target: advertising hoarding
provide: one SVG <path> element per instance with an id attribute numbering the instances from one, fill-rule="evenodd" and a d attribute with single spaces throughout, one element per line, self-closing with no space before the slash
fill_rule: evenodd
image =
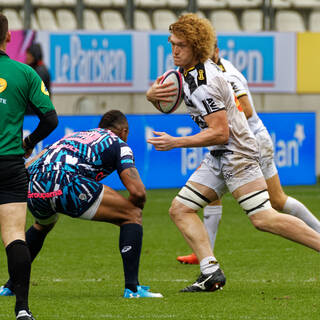
<path id="1" fill-rule="evenodd" d="M 189 116 L 184 114 L 174 114 L 170 115 L 127 115 L 130 131 L 128 142 L 134 153 L 136 164 L 142 179 L 147 188 L 165 188 L 182 187 L 192 173 L 196 169 L 207 152 L 207 148 L 186 148 L 174 149 L 166 152 L 156 151 L 152 145 L 148 144 L 146 140 L 153 135 L 152 131 L 164 131 L 173 136 L 184 136 L 198 133 L 199 129 Z M 268 129 L 273 140 L 275 148 L 275 161 L 278 168 L 281 181 L 283 185 L 300 185 L 316 183 L 315 164 L 315 113 L 264 113 L 259 115 Z M 59 116 L 59 127 L 46 139 L 37 145 L 36 152 L 40 151 L 47 145 L 72 132 L 97 127 L 101 116 Z M 38 123 L 36 116 L 26 116 L 24 130 L 26 136 Z M 105 183 L 114 188 L 119 189 L 124 188 L 115 173 L 110 177 L 105 179 Z"/>
<path id="2" fill-rule="evenodd" d="M 45 60 L 51 71 L 53 92 L 71 93 L 84 92 L 145 92 L 153 81 L 169 69 L 175 68 L 172 57 L 170 45 L 168 41 L 169 33 L 153 32 L 125 32 L 93 33 L 82 31 L 84 32 L 37 32 L 37 40 L 44 44 Z M 218 33 L 218 42 L 221 56 L 231 61 L 247 78 L 252 92 L 296 92 L 296 33 L 287 33 L 265 32 L 263 33 Z"/>
<path id="3" fill-rule="evenodd" d="M 320 61 L 319 57 L 320 47 L 320 33 L 313 33 L 298 33 L 297 36 L 297 92 L 302 94 L 311 93 L 320 93 L 320 83 L 319 79 L 320 69 Z"/>

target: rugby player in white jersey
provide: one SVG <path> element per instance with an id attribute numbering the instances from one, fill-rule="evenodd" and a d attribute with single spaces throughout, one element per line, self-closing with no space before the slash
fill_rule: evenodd
<path id="1" fill-rule="evenodd" d="M 271 207 L 266 183 L 258 162 L 259 154 L 257 141 L 249 128 L 245 115 L 236 106 L 231 86 L 224 77 L 222 71 L 210 59 L 216 38 L 212 25 L 207 19 L 200 18 L 195 14 L 187 14 L 181 16 L 177 21 L 169 26 L 170 35 L 169 40 L 172 47 L 172 53 L 175 65 L 179 66 L 184 76 L 184 99 L 189 113 L 203 131 L 194 135 L 182 137 L 173 137 L 164 132 L 154 132 L 155 136 L 147 140 L 158 150 L 163 151 L 184 147 L 208 147 L 212 150 L 203 161 L 201 165 L 191 176 L 185 185 L 179 192 L 172 202 L 169 212 L 170 216 L 199 260 L 201 273 L 198 279 L 192 284 L 181 290 L 183 292 L 214 291 L 224 286 L 226 279 L 212 251 L 207 231 L 197 213 L 199 209 L 220 198 L 225 193 L 227 188 L 245 211 L 253 224 L 257 229 L 273 233 L 300 243 L 320 252 L 320 235 L 308 226 L 301 220 L 293 216 L 280 214 Z M 161 97 L 171 94 L 167 86 L 161 85 L 158 80 L 147 91 L 147 99 L 154 104 Z"/>
<path id="2" fill-rule="evenodd" d="M 282 188 L 276 166 L 274 160 L 274 150 L 272 140 L 266 128 L 256 112 L 252 97 L 249 90 L 247 81 L 244 76 L 240 73 L 230 61 L 219 57 L 219 49 L 216 42 L 214 46 L 214 53 L 212 59 L 220 68 L 226 78 L 230 83 L 237 98 L 246 116 L 250 128 L 257 140 L 259 146 L 260 166 L 267 184 L 271 204 L 273 208 L 281 212 L 293 215 L 299 218 L 320 234 L 320 222 L 301 202 L 285 194 Z M 222 214 L 222 205 L 221 200 L 217 200 L 204 208 L 204 224 L 208 232 L 211 245 L 214 251 L 215 241 L 219 224 Z M 184 256 L 178 256 L 177 260 L 182 263 L 187 264 L 198 264 L 199 262 L 195 254 L 194 253 Z"/>

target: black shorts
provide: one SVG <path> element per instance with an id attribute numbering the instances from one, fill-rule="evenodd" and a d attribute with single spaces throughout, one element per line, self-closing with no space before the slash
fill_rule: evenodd
<path id="1" fill-rule="evenodd" d="M 2 204 L 20 202 L 27 202 L 28 184 L 28 176 L 27 171 L 25 167 L 24 161 L 22 157 L 14 156 L 8 156 L 6 157 L 0 157 L 0 205 Z"/>

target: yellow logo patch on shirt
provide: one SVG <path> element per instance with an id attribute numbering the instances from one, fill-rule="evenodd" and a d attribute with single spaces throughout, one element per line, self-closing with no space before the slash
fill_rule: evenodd
<path id="1" fill-rule="evenodd" d="M 43 94 L 44 92 L 44 94 L 49 96 L 49 93 L 43 81 L 42 80 L 41 86 L 41 90 Z"/>
<path id="2" fill-rule="evenodd" d="M 1 78 L 0 79 L 0 93 L 4 91 L 7 87 L 7 81 L 5 79 Z"/>

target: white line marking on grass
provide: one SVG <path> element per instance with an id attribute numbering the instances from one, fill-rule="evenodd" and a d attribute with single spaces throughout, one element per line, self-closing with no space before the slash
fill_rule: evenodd
<path id="1" fill-rule="evenodd" d="M 60 278 L 56 278 L 51 280 L 53 281 L 51 282 L 77 282 L 75 281 L 82 282 L 98 282 L 107 281 L 107 279 L 96 278 L 82 279 L 75 279 L 71 278 L 65 279 Z M 274 283 L 279 281 L 276 279 L 231 279 L 230 282 L 253 283 Z M 294 278 L 290 279 L 280 280 L 283 282 L 291 283 L 294 282 L 309 283 L 318 282 L 317 278 L 302 279 L 300 280 Z M 188 279 L 158 279 L 152 278 L 154 279 L 150 279 L 146 282 L 189 282 L 193 280 Z"/>
<path id="2" fill-rule="evenodd" d="M 83 282 L 98 282 L 105 281 L 108 279 L 100 279 L 102 278 L 94 279 L 75 279 L 71 278 L 65 279 L 59 278 L 56 278 L 52 279 L 52 282 L 72 282 L 76 281 Z M 169 279 L 165 280 L 161 279 L 149 279 L 148 282 L 150 281 L 151 282 L 190 282 L 190 280 L 186 279 Z"/>

